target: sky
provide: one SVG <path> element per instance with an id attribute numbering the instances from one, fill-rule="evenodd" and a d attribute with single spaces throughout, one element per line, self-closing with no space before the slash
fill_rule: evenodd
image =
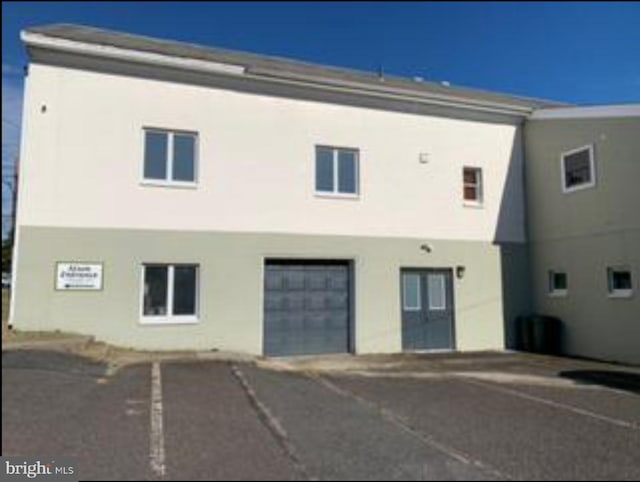
<path id="1" fill-rule="evenodd" d="M 57 22 L 76 23 L 146 35 L 376 72 L 382 68 L 385 73 L 436 81 L 447 81 L 456 85 L 578 104 L 596 104 L 640 102 L 640 2 L 469 2 L 68 2 L 2 1 L 2 155 L 3 175 L 10 171 L 18 153 L 23 69 L 27 61 L 19 36 L 20 30 L 30 26 Z M 3 234 L 5 230 L 4 213 L 9 206 L 3 184 Z"/>

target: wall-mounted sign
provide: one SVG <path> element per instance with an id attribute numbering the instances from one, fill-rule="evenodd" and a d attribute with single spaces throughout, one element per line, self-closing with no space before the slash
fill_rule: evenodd
<path id="1" fill-rule="evenodd" d="M 83 290 L 87 291 L 96 290 L 101 290 L 103 285 L 103 265 L 100 263 L 86 263 L 64 262 L 58 262 L 56 265 L 56 290 Z"/>

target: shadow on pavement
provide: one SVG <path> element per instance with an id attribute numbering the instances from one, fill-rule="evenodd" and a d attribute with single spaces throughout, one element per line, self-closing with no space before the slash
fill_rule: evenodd
<path id="1" fill-rule="evenodd" d="M 640 395 L 640 375 L 635 373 L 619 371 L 601 370 L 574 370 L 572 371 L 564 371 L 559 373 L 560 377 L 572 380 L 577 383 L 599 385 L 609 388 L 626 391 Z"/>

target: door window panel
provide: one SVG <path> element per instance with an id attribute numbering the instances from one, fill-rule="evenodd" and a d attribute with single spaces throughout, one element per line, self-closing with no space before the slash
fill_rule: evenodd
<path id="1" fill-rule="evenodd" d="M 403 307 L 405 311 L 417 311 L 421 309 L 420 282 L 420 274 L 403 274 Z"/>
<path id="2" fill-rule="evenodd" d="M 429 299 L 429 310 L 446 310 L 446 289 L 445 276 L 442 274 L 427 274 L 427 284 Z"/>

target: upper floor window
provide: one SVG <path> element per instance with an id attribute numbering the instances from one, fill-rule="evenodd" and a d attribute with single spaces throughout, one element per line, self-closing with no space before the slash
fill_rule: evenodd
<path id="1" fill-rule="evenodd" d="M 595 186 L 595 177 L 594 154 L 593 146 L 589 145 L 562 154 L 561 159 L 562 188 L 565 193 L 571 192 L 577 190 Z"/>
<path id="2" fill-rule="evenodd" d="M 482 204 L 483 200 L 482 172 L 482 168 L 472 167 L 463 167 L 463 196 L 465 203 L 478 204 Z"/>
<path id="3" fill-rule="evenodd" d="M 194 185 L 197 180 L 197 134 L 188 132 L 162 130 L 156 129 L 144 129 L 144 168 L 143 177 L 145 181 L 173 184 Z"/>
<path id="4" fill-rule="evenodd" d="M 359 151 L 352 149 L 339 148 L 320 146 L 316 146 L 316 153 L 315 168 L 316 174 L 315 187 L 317 193 L 351 197 L 356 197 L 359 193 L 358 185 L 359 181 Z"/>

